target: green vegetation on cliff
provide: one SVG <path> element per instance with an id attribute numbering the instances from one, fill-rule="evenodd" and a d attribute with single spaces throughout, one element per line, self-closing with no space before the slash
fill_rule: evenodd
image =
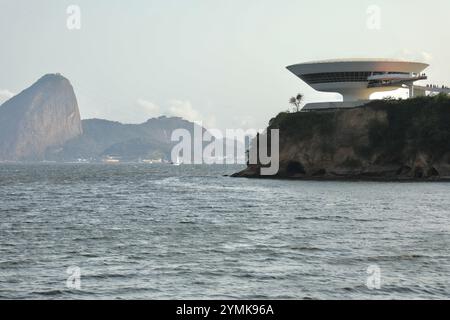
<path id="1" fill-rule="evenodd" d="M 376 119 L 371 120 L 368 126 L 369 143 L 363 146 L 359 146 L 357 151 L 362 156 L 368 158 L 377 153 L 394 155 L 400 152 L 413 152 L 422 151 L 435 157 L 440 157 L 449 151 L 450 141 L 450 97 L 442 94 L 434 97 L 421 97 L 405 100 L 375 100 L 363 107 L 387 113 L 387 122 Z M 315 112 L 299 112 L 293 113 L 283 112 L 269 121 L 269 129 L 280 129 L 281 136 L 295 139 L 306 140 L 311 139 L 315 134 L 324 138 L 333 138 L 337 133 L 336 119 L 349 110 L 342 109 L 340 110 L 327 110 Z M 322 146 L 327 147 L 329 140 L 325 140 Z"/>
<path id="2" fill-rule="evenodd" d="M 297 112 L 293 113 L 283 112 L 276 117 L 270 120 L 268 129 L 280 129 L 281 134 L 287 136 L 300 137 L 303 139 L 309 139 L 315 134 L 326 135 L 330 135 L 334 133 L 335 129 L 335 120 L 336 114 L 329 112 Z"/>
<path id="3" fill-rule="evenodd" d="M 370 155 L 376 152 L 384 152 L 394 154 L 400 151 L 407 152 L 415 152 L 420 151 L 428 154 L 435 158 L 439 158 L 449 151 L 450 141 L 450 98 L 446 95 L 440 95 L 433 97 L 420 97 L 408 100 L 377 101 L 371 102 L 368 106 L 376 110 L 383 110 L 387 112 L 388 122 L 372 121 L 369 126 L 369 139 L 370 143 L 367 149 Z"/>
<path id="4" fill-rule="evenodd" d="M 322 110 L 311 112 L 283 112 L 270 120 L 268 129 L 280 129 L 280 170 L 277 177 L 300 178 L 320 178 L 397 179 L 450 179 L 450 97 L 446 95 L 431 96 L 404 100 L 376 100 L 358 108 Z M 252 166 L 237 176 L 258 176 L 257 167 Z"/>

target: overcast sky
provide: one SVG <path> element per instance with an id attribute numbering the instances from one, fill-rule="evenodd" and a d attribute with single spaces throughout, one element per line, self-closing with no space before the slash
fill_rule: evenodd
<path id="1" fill-rule="evenodd" d="M 339 95 L 316 93 L 284 68 L 288 65 L 318 59 L 356 57 L 404 58 L 427 62 L 432 65 L 427 71 L 432 83 L 450 85 L 450 29 L 448 25 L 450 0 L 369 0 L 316 1 L 286 0 L 5 0 L 0 0 L 0 102 L 30 85 L 46 73 L 61 73 L 71 81 L 77 95 L 82 118 L 103 118 L 131 123 L 142 122 L 151 117 L 162 115 L 179 115 L 191 120 L 202 120 L 207 127 L 230 128 L 264 128 L 271 117 L 288 108 L 288 98 L 300 91 L 308 102 L 326 99 L 339 100 Z M 67 26 L 67 9 L 69 5 L 78 5 L 81 11 L 81 29 L 69 30 Z"/>

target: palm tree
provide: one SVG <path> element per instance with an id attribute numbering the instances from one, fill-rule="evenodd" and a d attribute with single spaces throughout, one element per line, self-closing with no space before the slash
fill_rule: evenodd
<path id="1" fill-rule="evenodd" d="M 298 96 L 292 97 L 290 98 L 289 103 L 295 107 L 297 113 L 298 112 L 300 111 L 300 106 L 303 100 L 303 95 L 301 94 L 296 95 Z"/>

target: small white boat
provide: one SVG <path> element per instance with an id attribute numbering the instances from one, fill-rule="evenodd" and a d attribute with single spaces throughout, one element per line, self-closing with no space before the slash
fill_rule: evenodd
<path id="1" fill-rule="evenodd" d="M 180 166 L 182 163 L 180 160 L 179 156 L 177 156 L 176 162 L 172 163 L 174 166 Z"/>

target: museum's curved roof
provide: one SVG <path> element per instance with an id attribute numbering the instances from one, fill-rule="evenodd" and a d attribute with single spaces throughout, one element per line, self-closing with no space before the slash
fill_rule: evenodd
<path id="1" fill-rule="evenodd" d="M 375 58 L 348 58 L 346 59 L 336 59 L 313 61 L 288 66 L 287 69 L 297 75 L 318 73 L 341 72 L 411 72 L 420 73 L 429 66 L 427 63 L 419 62 L 395 59 Z"/>

